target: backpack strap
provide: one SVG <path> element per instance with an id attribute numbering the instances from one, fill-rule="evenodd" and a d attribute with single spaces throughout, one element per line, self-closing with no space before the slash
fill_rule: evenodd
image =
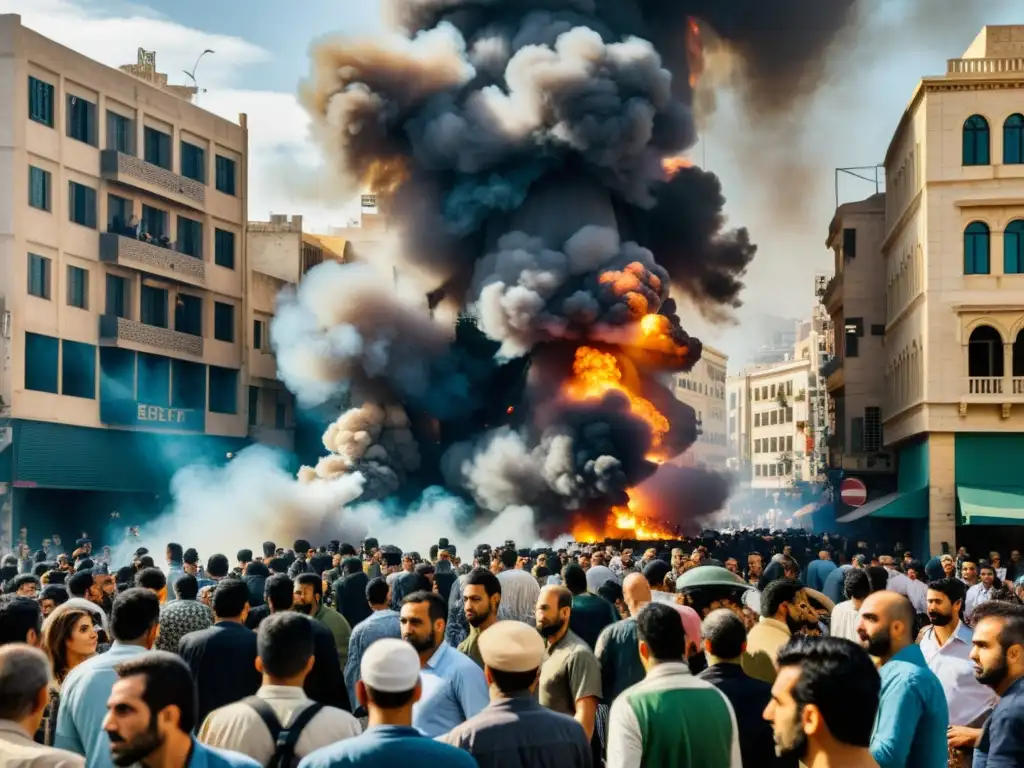
<path id="1" fill-rule="evenodd" d="M 295 748 L 303 730 L 309 723 L 323 708 L 323 704 L 315 702 L 300 712 L 288 728 L 280 731 L 275 740 L 275 752 L 280 764 L 290 764 L 294 757 Z"/>
<path id="2" fill-rule="evenodd" d="M 266 726 L 270 734 L 272 742 L 276 745 L 282 731 L 282 727 L 273 709 L 268 703 L 258 696 L 249 696 L 242 700 L 242 703 L 247 705 L 254 709 L 261 718 Z"/>

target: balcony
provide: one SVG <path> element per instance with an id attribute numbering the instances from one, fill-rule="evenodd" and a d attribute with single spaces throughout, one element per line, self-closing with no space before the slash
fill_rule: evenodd
<path id="1" fill-rule="evenodd" d="M 968 393 L 971 395 L 1002 395 L 1004 391 L 1004 379 L 1001 377 L 968 377 Z"/>
<path id="2" fill-rule="evenodd" d="M 270 380 L 278 380 L 276 360 L 275 355 L 259 350 L 253 350 L 250 354 L 249 360 L 250 368 L 250 375 L 254 377 Z"/>
<path id="3" fill-rule="evenodd" d="M 833 356 L 820 366 L 819 375 L 823 378 L 827 379 L 832 374 L 839 370 L 842 366 L 842 359 L 838 356 Z"/>
<path id="4" fill-rule="evenodd" d="M 820 299 L 821 303 L 830 314 L 835 310 L 842 305 L 841 296 L 843 281 L 843 275 L 841 271 L 832 276 L 826 285 Z"/>
<path id="5" fill-rule="evenodd" d="M 113 315 L 101 315 L 99 335 L 101 342 L 145 352 L 150 351 L 154 348 L 200 357 L 203 355 L 203 338 L 169 329 L 150 325 Z"/>
<path id="6" fill-rule="evenodd" d="M 126 185 L 200 211 L 205 211 L 205 185 L 134 156 L 113 150 L 101 150 L 101 178 Z"/>
<path id="7" fill-rule="evenodd" d="M 112 232 L 100 233 L 100 258 L 103 262 L 116 264 L 148 273 L 160 277 L 199 287 L 205 287 L 205 262 L 201 259 L 190 256 L 162 246 Z"/>
<path id="8" fill-rule="evenodd" d="M 1007 74 L 1024 72 L 1024 57 L 1007 57 L 1003 58 L 967 59 L 952 59 L 947 61 L 947 75 L 978 75 Z"/>

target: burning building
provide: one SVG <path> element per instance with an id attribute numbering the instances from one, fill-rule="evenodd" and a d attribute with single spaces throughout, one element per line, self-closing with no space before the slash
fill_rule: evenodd
<path id="1" fill-rule="evenodd" d="M 384 498 L 438 481 L 473 504 L 483 520 L 511 507 L 529 506 L 544 537 L 572 531 L 578 537 L 671 535 L 677 526 L 720 508 L 729 484 L 715 473 L 665 464 L 697 439 L 695 414 L 659 382 L 664 374 L 689 370 L 701 356 L 701 343 L 684 332 L 671 291 L 711 317 L 739 304 L 742 277 L 756 250 L 745 229 L 726 230 L 719 181 L 684 157 L 696 140 L 693 99 L 703 67 L 702 28 L 707 25 L 748 64 L 748 79 L 771 86 L 774 109 L 797 91 L 801 66 L 824 48 L 837 21 L 827 17 L 809 30 L 809 18 L 843 16 L 846 1 L 801 16 L 802 46 L 767 33 L 808 3 L 786 0 L 770 13 L 749 2 L 630 0 L 391 0 L 388 7 L 394 33 L 370 40 L 326 38 L 312 47 L 312 73 L 300 93 L 339 185 L 353 193 L 370 188 L 399 231 L 404 268 L 422 281 L 422 296 L 398 297 L 391 282 L 365 265 L 326 264 L 311 271 L 295 294 L 282 297 L 271 333 L 282 376 L 304 406 L 345 410 L 323 440 L 331 453 L 299 477 L 313 483 L 360 471 L 366 479 L 363 499 Z M 432 320 L 431 309 L 444 302 L 467 318 L 455 336 Z"/>

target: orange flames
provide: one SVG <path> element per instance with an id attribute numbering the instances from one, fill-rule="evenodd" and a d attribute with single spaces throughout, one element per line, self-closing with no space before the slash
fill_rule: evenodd
<path id="1" fill-rule="evenodd" d="M 666 417 L 648 400 L 631 391 L 624 381 L 623 372 L 615 356 L 591 347 L 584 346 L 577 348 L 573 367 L 573 377 L 565 383 L 563 394 L 576 401 L 602 397 L 609 392 L 620 392 L 628 398 L 631 412 L 650 425 L 653 435 L 651 453 L 647 456 L 648 460 L 660 463 L 666 458 L 658 453 L 670 425 Z M 591 520 L 580 518 L 575 521 L 572 531 L 575 541 L 597 541 L 607 537 L 647 539 L 674 538 L 673 532 L 644 517 L 642 499 L 636 489 L 630 489 L 628 506 L 612 508 L 602 529 Z M 649 320 L 658 316 L 647 315 L 640 323 L 641 328 L 655 324 Z"/>
<path id="2" fill-rule="evenodd" d="M 377 195 L 379 203 L 387 203 L 400 186 L 408 177 L 408 170 L 405 163 L 400 157 L 375 159 L 368 166 L 362 180 L 365 187 L 368 191 Z"/>
<path id="3" fill-rule="evenodd" d="M 674 156 L 662 159 L 662 167 L 668 179 L 670 179 L 677 175 L 682 169 L 694 167 L 694 163 L 690 160 L 682 156 Z"/>
<path id="4" fill-rule="evenodd" d="M 692 88 L 696 88 L 704 71 L 704 52 L 702 34 L 697 20 L 691 17 L 688 21 L 688 25 L 686 45 L 689 73 L 689 83 Z"/>

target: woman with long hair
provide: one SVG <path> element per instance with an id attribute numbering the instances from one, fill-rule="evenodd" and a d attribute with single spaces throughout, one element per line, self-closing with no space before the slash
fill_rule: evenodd
<path id="1" fill-rule="evenodd" d="M 96 654 L 99 640 L 99 634 L 95 625 L 96 617 L 93 612 L 70 602 L 54 608 L 42 625 L 41 646 L 50 661 L 53 678 L 50 690 L 50 701 L 36 740 L 48 746 L 53 744 L 60 701 L 61 686 L 71 670 Z"/>

